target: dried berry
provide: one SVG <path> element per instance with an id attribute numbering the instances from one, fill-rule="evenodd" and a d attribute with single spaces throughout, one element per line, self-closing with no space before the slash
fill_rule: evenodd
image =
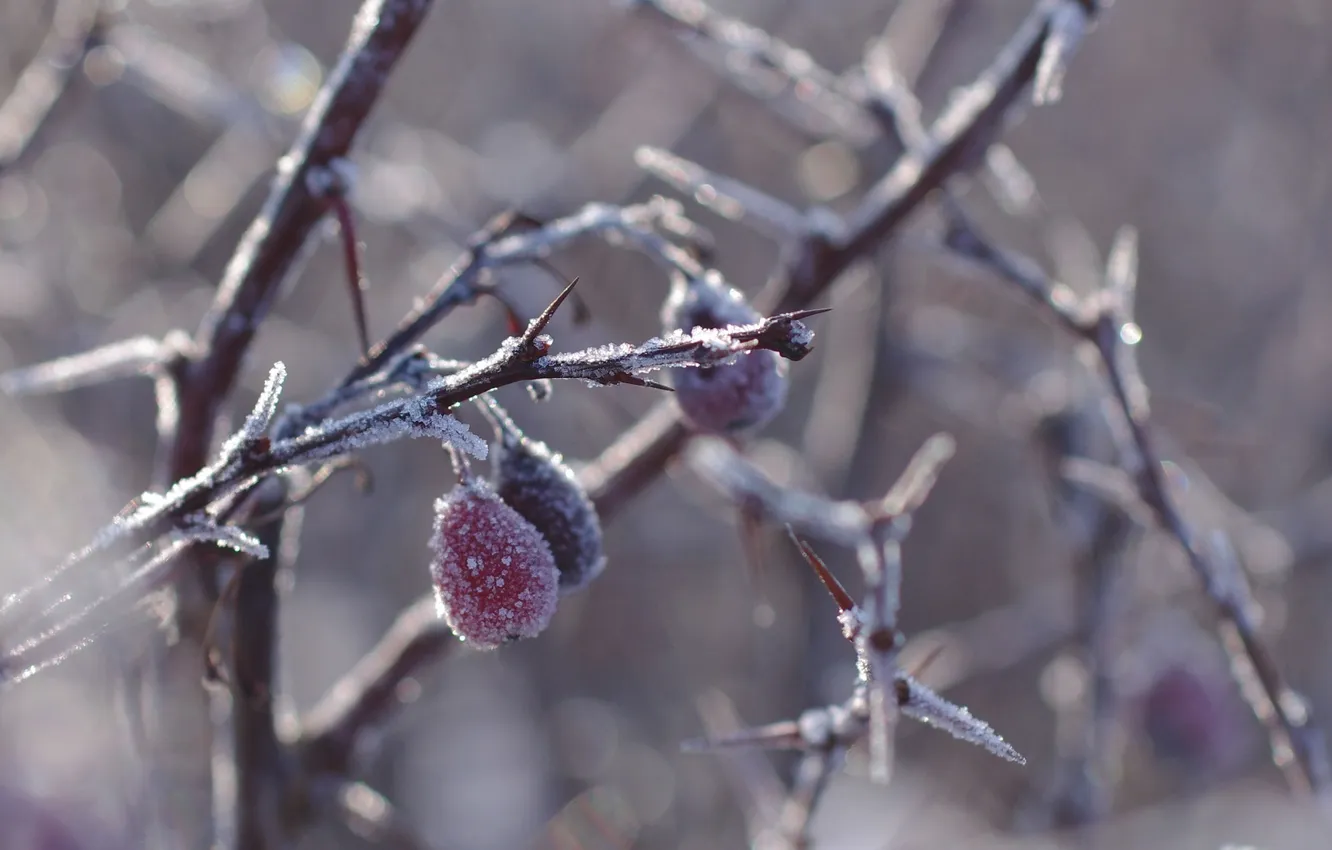
<path id="1" fill-rule="evenodd" d="M 479 478 L 466 476 L 453 492 L 435 502 L 435 521 L 431 544 L 435 556 L 430 565 L 439 613 L 459 637 L 481 648 L 493 648 L 510 641 L 539 634 L 553 618 L 558 596 L 558 574 L 550 548 L 538 529 L 502 501 L 487 482 Z"/>
<path id="2" fill-rule="evenodd" d="M 784 406 L 788 387 L 785 362 L 773 351 L 758 350 L 740 356 L 735 362 L 721 366 L 670 370 L 669 377 L 680 409 L 686 421 L 698 431 L 717 434 L 735 434 L 757 429 L 771 420 Z M 725 285 L 714 272 L 700 278 L 688 279 L 681 275 L 674 279 L 670 296 L 664 306 L 662 317 L 666 330 L 692 330 L 696 327 L 720 328 L 757 322 L 762 318 L 744 299 L 739 292 Z"/>
<path id="3" fill-rule="evenodd" d="M 495 426 L 498 439 L 492 448 L 495 473 L 495 488 L 501 498 L 539 531 L 548 543 L 558 569 L 560 592 L 567 593 L 586 586 L 603 571 L 606 563 L 601 526 L 594 506 L 572 469 L 544 443 L 528 438 L 497 404 L 487 396 L 482 407 Z"/>

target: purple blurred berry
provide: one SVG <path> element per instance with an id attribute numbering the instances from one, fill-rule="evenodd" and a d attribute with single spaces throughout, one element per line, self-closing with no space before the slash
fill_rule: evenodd
<path id="1" fill-rule="evenodd" d="M 771 421 L 785 404 L 788 387 L 785 362 L 774 351 L 758 350 L 741 356 L 733 363 L 722 366 L 670 370 L 669 377 L 679 407 L 686 421 L 699 432 L 717 434 L 736 434 L 757 429 Z M 671 294 L 663 307 L 662 319 L 666 330 L 690 331 L 697 327 L 716 328 L 754 323 L 761 319 L 739 292 L 725 285 L 713 272 L 701 279 L 688 279 L 678 275 L 673 281 Z"/>
<path id="2" fill-rule="evenodd" d="M 1204 774 L 1231 767 L 1242 757 L 1246 736 L 1232 684 L 1221 671 L 1200 672 L 1182 664 L 1171 664 L 1162 668 L 1142 695 L 1140 706 L 1142 728 L 1157 757 L 1180 767 L 1192 774 Z"/>

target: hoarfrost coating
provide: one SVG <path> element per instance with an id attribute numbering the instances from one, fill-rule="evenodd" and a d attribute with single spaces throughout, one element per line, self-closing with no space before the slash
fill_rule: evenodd
<path id="1" fill-rule="evenodd" d="M 534 637 L 544 630 L 555 613 L 558 596 L 558 575 L 551 549 L 536 528 L 505 503 L 483 479 L 471 478 L 435 503 L 435 523 L 430 543 L 434 555 L 430 567 L 438 612 L 458 637 L 480 648 L 490 649 L 520 638 Z"/>
<path id="2" fill-rule="evenodd" d="M 672 373 L 670 378 L 682 416 L 698 431 L 715 434 L 731 434 L 752 431 L 768 423 L 785 405 L 788 389 L 786 364 L 774 351 L 754 351 L 728 364 Z M 761 318 L 738 291 L 724 284 L 716 274 L 706 274 L 696 279 L 677 273 L 673 278 L 671 293 L 662 310 L 663 325 L 669 330 L 701 332 L 755 323 Z"/>

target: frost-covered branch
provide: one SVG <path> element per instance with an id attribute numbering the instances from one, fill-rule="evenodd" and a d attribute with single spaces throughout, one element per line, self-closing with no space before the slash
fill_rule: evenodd
<path id="1" fill-rule="evenodd" d="M 1148 391 L 1138 369 L 1136 352 L 1143 333 L 1133 317 L 1137 274 L 1136 238 L 1131 230 L 1121 231 L 1109 256 L 1103 289 L 1085 298 L 1078 298 L 1070 287 L 1046 275 L 1035 261 L 991 243 L 957 204 L 950 208 L 951 224 L 947 242 L 955 252 L 982 265 L 1015 285 L 1056 323 L 1097 352 L 1109 395 L 1127 423 L 1119 452 L 1124 469 L 1159 526 L 1177 541 L 1220 619 L 1221 641 L 1232 658 L 1232 669 L 1256 717 L 1267 727 L 1274 761 L 1294 789 L 1321 792 L 1332 786 L 1332 775 L 1324 732 L 1313 723 L 1307 701 L 1288 685 L 1262 635 L 1253 614 L 1256 603 L 1224 529 L 1201 529 L 1183 510 L 1178 495 L 1187 483 L 1181 470 L 1174 479 L 1161 457 L 1150 418 Z"/>
<path id="2" fill-rule="evenodd" d="M 785 243 L 784 257 L 757 303 L 761 313 L 802 309 L 817 301 L 854 263 L 873 255 L 950 176 L 970 169 L 1007 123 L 1033 82 L 1058 2 L 1042 0 L 995 60 L 974 83 L 956 95 L 950 107 L 919 140 L 930 140 L 917 150 L 909 149 L 871 188 L 844 221 L 831 213 L 805 215 L 801 234 Z M 624 502 L 655 478 L 689 441 L 691 433 L 671 410 L 663 404 L 584 470 L 583 477 L 596 504 L 612 507 Z M 701 2 L 641 2 L 677 22 L 721 20 Z M 772 61 L 772 68 L 787 67 L 783 61 Z"/>
<path id="3" fill-rule="evenodd" d="M 542 262 L 549 254 L 586 235 L 596 235 L 614 244 L 625 243 L 657 261 L 665 270 L 698 277 L 706 270 L 691 254 L 658 232 L 668 221 L 684 218 L 679 203 L 659 197 L 642 204 L 619 206 L 594 202 L 567 216 L 543 224 L 512 212 L 497 217 L 471 237 L 469 249 L 439 280 L 389 336 L 372 347 L 368 356 L 349 373 L 342 383 L 343 389 L 381 370 L 401 356 L 454 309 L 474 302 L 484 294 L 497 294 L 497 288 L 490 278 L 493 272 L 507 266 Z"/>
<path id="4" fill-rule="evenodd" d="M 448 412 L 459 404 L 508 384 L 548 380 L 581 380 L 596 386 L 623 384 L 652 385 L 644 376 L 663 369 L 717 367 L 757 350 L 770 350 L 796 361 L 811 351 L 814 334 L 800 319 L 810 313 L 784 314 L 746 325 L 672 333 L 637 345 L 622 344 L 554 354 L 550 337 L 540 333 L 553 310 L 533 321 L 524 336 L 507 338 L 492 356 L 436 379 L 418 393 L 343 416 L 313 422 L 303 421 L 299 407 L 284 417 L 282 429 L 294 432 L 288 437 L 271 433 L 286 369 L 281 363 L 274 366 L 264 390 L 240 429 L 224 442 L 215 460 L 194 475 L 180 480 L 164 493 L 145 493 L 82 549 L 36 584 L 0 602 L 0 622 L 10 628 L 30 615 L 51 616 L 56 610 L 77 604 L 82 595 L 75 591 L 88 576 L 74 570 L 97 555 L 149 545 L 166 534 L 187 542 L 207 541 L 259 555 L 262 547 L 244 532 L 226 525 L 225 518 L 263 477 L 291 468 L 358 452 L 364 448 L 407 438 L 438 439 L 481 459 L 486 456 L 488 445 Z M 133 572 L 116 591 L 117 597 L 152 592 L 175 574 L 173 565 L 164 561 Z M 76 625 L 94 612 L 88 611 L 24 647 L 25 654 Z M 1 669 L 13 667 L 7 656 Z"/>
<path id="5" fill-rule="evenodd" d="M 854 645 L 857 683 L 854 695 L 843 704 L 808 710 L 797 719 L 738 731 L 685 745 L 690 749 L 757 747 L 803 750 L 806 755 L 778 821 L 778 831 L 783 840 L 799 844 L 828 775 L 839 764 L 849 748 L 864 740 L 869 743 L 871 776 L 886 782 L 891 768 L 893 731 L 899 715 L 926 723 L 1010 761 L 1024 763 L 1024 759 L 989 726 L 919 683 L 900 668 L 898 658 L 904 639 L 897 627 L 901 580 L 900 543 L 910 529 L 912 512 L 921 506 L 953 450 L 952 438 L 942 434 L 928 439 L 884 497 L 873 502 L 839 501 L 778 485 L 720 440 L 697 440 L 688 455 L 693 469 L 736 501 L 763 517 L 786 524 L 794 542 L 836 602 L 842 634 Z M 855 551 L 863 576 L 866 594 L 858 603 L 808 543 L 795 536 L 794 529 Z"/>
<path id="6" fill-rule="evenodd" d="M 633 5 L 659 18 L 677 31 L 699 57 L 739 88 L 765 99 L 774 110 L 800 128 L 819 135 L 835 134 L 861 145 L 873 137 L 874 129 L 856 102 L 843 88 L 839 77 L 817 64 L 807 52 L 792 46 L 754 26 L 716 11 L 700 0 L 634 0 Z"/>
<path id="7" fill-rule="evenodd" d="M 0 392 L 14 396 L 59 392 L 127 377 L 161 375 L 172 359 L 181 355 L 185 339 L 180 334 L 170 334 L 164 339 L 140 336 L 118 341 L 92 350 L 0 374 Z"/>

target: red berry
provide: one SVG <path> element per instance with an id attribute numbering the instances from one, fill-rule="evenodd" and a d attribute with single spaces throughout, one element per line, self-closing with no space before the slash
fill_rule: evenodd
<path id="1" fill-rule="evenodd" d="M 740 356 L 732 363 L 722 366 L 670 370 L 668 374 L 679 407 L 686 421 L 698 431 L 717 434 L 735 434 L 759 428 L 775 417 L 785 404 L 788 389 L 785 361 L 772 351 L 758 350 Z M 690 280 L 678 275 L 674 280 L 671 295 L 662 309 L 665 329 L 690 331 L 697 327 L 721 328 L 758 322 L 762 317 L 744 300 L 742 295 L 713 276 Z"/>
<path id="2" fill-rule="evenodd" d="M 601 526 L 594 506 L 572 469 L 544 443 L 528 438 L 497 404 L 487 397 L 483 409 L 496 427 L 498 440 L 492 448 L 495 473 L 495 487 L 501 499 L 532 524 L 548 543 L 558 569 L 560 592 L 567 593 L 586 586 L 602 572 L 606 564 Z"/>
<path id="3" fill-rule="evenodd" d="M 502 500 L 483 479 L 470 478 L 435 503 L 435 522 L 431 543 L 435 556 L 430 565 L 439 612 L 458 637 L 481 648 L 492 648 L 520 638 L 537 636 L 549 624 L 557 604 L 558 573 L 550 547 L 536 528 Z"/>

